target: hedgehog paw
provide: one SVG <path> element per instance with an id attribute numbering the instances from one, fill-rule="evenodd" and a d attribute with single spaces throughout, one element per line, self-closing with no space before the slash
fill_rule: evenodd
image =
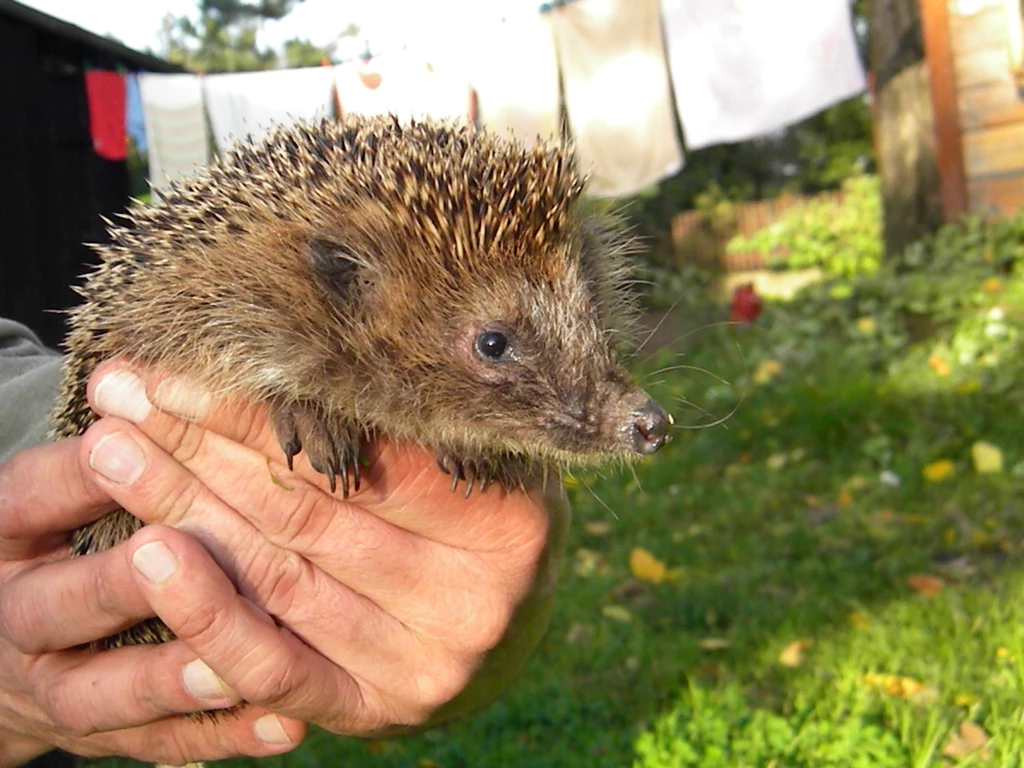
<path id="1" fill-rule="evenodd" d="M 495 478 L 490 462 L 486 459 L 463 459 L 451 454 L 438 454 L 437 460 L 439 468 L 445 473 L 451 476 L 451 491 L 456 493 L 460 481 L 465 482 L 464 496 L 468 498 L 478 483 L 481 494 Z"/>
<path id="2" fill-rule="evenodd" d="M 314 409 L 298 405 L 271 409 L 275 433 L 286 458 L 289 469 L 293 469 L 294 457 L 304 451 L 311 466 L 318 472 L 327 476 L 332 494 L 336 491 L 339 478 L 343 497 L 347 498 L 350 491 L 358 491 L 361 483 L 361 465 L 360 461 L 361 431 L 348 421 L 326 419 Z"/>
<path id="3" fill-rule="evenodd" d="M 456 493 L 460 481 L 465 483 L 464 497 L 468 498 L 476 487 L 482 494 L 489 485 L 496 484 L 507 490 L 525 487 L 526 472 L 521 462 L 511 458 L 478 457 L 470 458 L 461 458 L 454 453 L 440 452 L 437 456 L 437 463 L 442 472 L 451 476 L 451 491 Z"/>

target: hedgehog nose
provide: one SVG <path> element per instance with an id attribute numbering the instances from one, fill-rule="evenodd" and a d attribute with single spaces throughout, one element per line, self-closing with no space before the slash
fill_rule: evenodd
<path id="1" fill-rule="evenodd" d="M 651 398 L 646 403 L 631 414 L 633 421 L 633 428 L 631 433 L 632 447 L 638 454 L 649 455 L 658 450 L 666 441 L 669 424 L 669 419 L 663 409 Z"/>

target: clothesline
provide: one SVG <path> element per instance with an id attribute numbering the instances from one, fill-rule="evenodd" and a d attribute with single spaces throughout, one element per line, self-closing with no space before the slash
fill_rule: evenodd
<path id="1" fill-rule="evenodd" d="M 274 123 L 334 114 L 336 104 L 341 112 L 455 119 L 530 142 L 572 133 L 581 167 L 590 174 L 587 194 L 600 197 L 629 196 L 684 166 L 676 120 L 682 127 L 688 149 L 745 140 L 770 133 L 865 90 L 865 78 L 856 47 L 848 0 L 779 0 L 773 4 L 715 0 L 551 0 L 538 13 L 492 20 L 474 36 L 459 40 L 462 64 L 430 62 L 406 50 L 349 58 L 338 65 L 234 74 L 139 74 L 135 97 L 130 77 L 126 100 L 129 125 L 144 125 L 152 185 L 157 188 L 207 162 L 207 116 L 217 148 L 222 152 L 234 137 L 262 133 Z M 90 98 L 94 129 L 112 123 L 98 116 L 118 103 L 109 81 Z M 95 139 L 98 153 L 117 145 L 118 138 Z"/>

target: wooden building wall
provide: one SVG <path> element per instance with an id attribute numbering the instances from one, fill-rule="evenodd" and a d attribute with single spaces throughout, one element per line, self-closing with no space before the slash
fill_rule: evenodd
<path id="1" fill-rule="evenodd" d="M 1019 45 L 1021 26 L 1019 0 L 949 0 L 951 41 L 956 80 L 969 211 L 992 216 L 1012 215 L 1024 206 L 1024 100 L 1019 84 Z"/>
<path id="2" fill-rule="evenodd" d="M 66 334 L 62 311 L 81 301 L 70 288 L 96 259 L 84 243 L 105 241 L 106 235 L 101 218 L 123 211 L 129 198 L 127 163 L 104 160 L 93 152 L 84 81 L 85 68 L 176 71 L 180 68 L 7 0 L 0 1 L 0 159 L 0 315 L 28 324 L 49 344 L 56 347 Z"/>

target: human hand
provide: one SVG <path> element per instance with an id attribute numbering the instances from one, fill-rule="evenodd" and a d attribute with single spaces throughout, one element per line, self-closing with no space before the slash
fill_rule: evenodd
<path id="1" fill-rule="evenodd" d="M 467 500 L 449 490 L 450 480 L 438 471 L 434 456 L 419 448 L 382 440 L 370 447 L 371 466 L 364 474 L 362 489 L 346 501 L 328 493 L 326 480 L 299 455 L 290 473 L 262 407 L 216 402 L 183 380 L 135 372 L 123 363 L 107 363 L 90 380 L 89 399 L 96 411 L 120 418 L 103 418 L 83 436 L 83 457 L 100 469 L 105 447 L 113 456 L 107 471 L 113 481 L 97 481 L 117 502 L 151 523 L 128 543 L 129 557 L 159 537 L 166 545 L 165 557 L 180 564 L 176 572 L 154 582 L 138 577 L 138 588 L 160 616 L 245 701 L 349 735 L 378 736 L 435 723 L 486 704 L 519 671 L 547 628 L 568 509 L 559 491 L 505 494 L 496 488 Z M 226 575 L 195 579 L 191 558 L 165 526 L 172 526 L 202 542 Z M 234 599 L 244 610 L 217 613 L 208 607 Z M 179 599 L 190 594 L 195 605 Z"/>
<path id="2" fill-rule="evenodd" d="M 24 451 L 0 466 L 0 766 L 16 766 L 56 747 L 87 756 L 125 755 L 148 761 L 180 764 L 195 760 L 214 760 L 242 754 L 261 756 L 286 752 L 302 740 L 306 726 L 255 707 L 242 709 L 236 717 L 197 721 L 170 715 L 235 705 L 239 695 L 221 686 L 184 641 L 99 652 L 74 647 L 98 640 L 155 614 L 136 584 L 128 548 L 136 553 L 142 542 L 135 541 L 92 556 L 68 559 L 68 531 L 89 522 L 118 505 L 94 482 L 95 474 L 81 459 L 82 440 L 73 439 Z M 168 541 L 182 556 L 188 578 L 202 582 L 225 578 L 201 545 L 178 531 L 154 529 L 146 532 L 145 542 Z M 230 615 L 243 609 L 234 601 L 180 593 L 163 595 L 163 605 L 178 611 L 199 610 Z"/>

